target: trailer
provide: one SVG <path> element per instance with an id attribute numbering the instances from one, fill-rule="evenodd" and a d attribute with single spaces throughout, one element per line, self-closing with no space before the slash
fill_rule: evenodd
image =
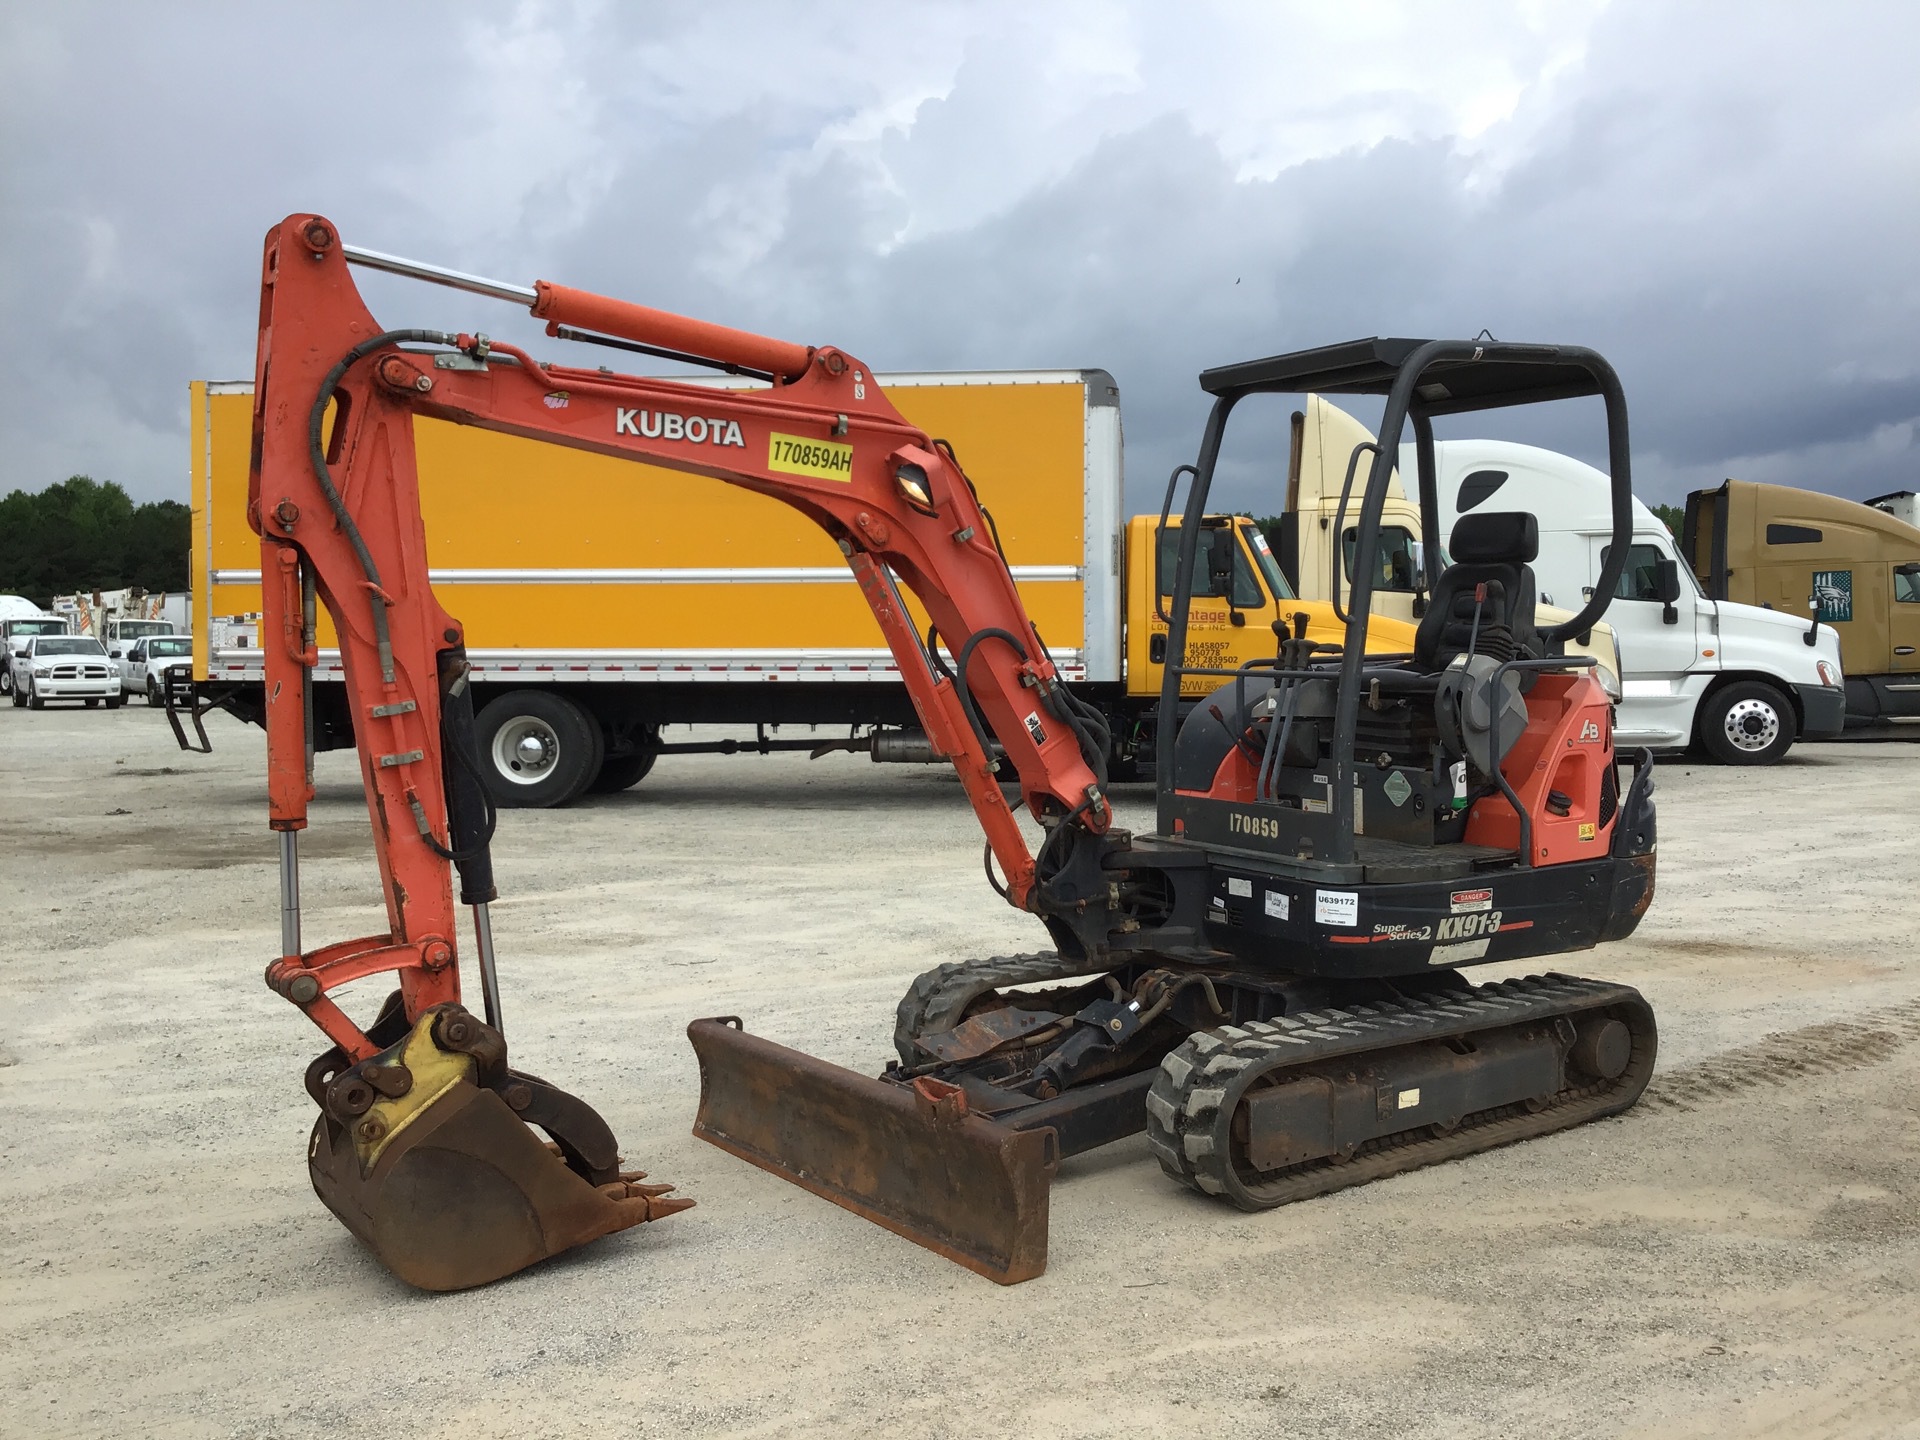
<path id="1" fill-rule="evenodd" d="M 779 503 L 722 482 L 423 418 L 415 422 L 425 540 L 434 590 L 466 626 L 485 781 L 499 804 L 544 807 L 637 784 L 663 754 L 855 749 L 877 761 L 934 762 L 889 650 L 883 648 L 845 558 L 817 527 Z M 951 446 L 987 506 L 1025 603 L 1056 663 L 1109 717 L 1116 776 L 1150 770 L 1179 517 L 1122 516 L 1122 432 L 1117 385 L 1104 370 L 877 375 L 906 418 Z M 259 541 L 246 519 L 253 385 L 249 382 L 192 384 L 192 576 L 208 603 L 195 607 L 193 670 L 167 692 L 182 745 L 205 746 L 204 726 L 177 723 L 216 706 L 255 724 L 264 716 Z M 1251 520 L 1208 515 L 1208 563 L 1189 618 L 1189 663 L 1235 665 L 1274 653 L 1274 627 L 1305 609 L 1330 641 L 1340 629 L 1330 611 L 1298 603 Z M 316 748 L 350 746 L 353 727 L 333 636 L 320 618 L 313 695 Z M 676 430 L 690 440 L 725 447 L 730 436 L 703 416 L 636 409 L 627 420 L 641 435 Z M 753 738 L 672 738 L 674 726 L 753 726 Z M 1380 644 L 1405 649 L 1412 629 L 1387 624 Z M 750 382 L 718 379 L 706 388 L 741 388 Z M 908 596 L 922 634 L 930 622 Z"/>

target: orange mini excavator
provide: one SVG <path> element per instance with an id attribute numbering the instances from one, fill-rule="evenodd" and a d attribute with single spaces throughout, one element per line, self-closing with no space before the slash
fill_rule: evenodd
<path id="1" fill-rule="evenodd" d="M 508 1063 L 490 930 L 492 813 L 476 772 L 464 631 L 432 595 L 419 505 L 411 420 L 418 414 L 713 477 L 784 500 L 835 538 L 889 645 L 931 745 L 953 762 L 986 835 L 989 882 L 1048 931 L 1050 951 L 940 967 L 914 982 L 897 1011 L 895 1062 L 872 1078 L 757 1039 L 730 1017 L 690 1025 L 703 1082 L 695 1133 L 1003 1283 L 1045 1268 L 1048 1187 L 1059 1158 L 1142 1130 L 1168 1176 L 1248 1210 L 1264 1208 L 1624 1110 L 1646 1085 L 1656 1049 L 1651 1011 L 1628 987 L 1555 975 L 1472 987 L 1460 967 L 1577 950 L 1631 933 L 1654 890 L 1651 757 L 1619 784 L 1608 692 L 1561 643 L 1598 619 L 1624 562 L 1631 523 L 1625 404 L 1611 368 L 1586 349 L 1375 339 L 1206 372 L 1215 406 L 1188 485 L 1160 706 L 1157 834 L 1132 836 L 1114 825 L 1101 714 L 1068 690 L 1024 609 L 990 520 L 951 449 L 905 422 L 861 363 L 839 350 L 788 344 L 551 284 L 512 286 L 345 246 L 328 220 L 296 214 L 268 233 L 262 277 L 249 516 L 262 541 L 271 824 L 281 835 L 282 951 L 265 978 L 333 1041 L 305 1077 L 320 1111 L 309 1152 L 322 1200 L 400 1277 L 429 1290 L 482 1285 L 574 1245 L 687 1207 L 622 1164 L 609 1126 L 581 1099 Z M 1349 491 L 1367 454 L 1339 644 L 1309 638 L 1307 614 L 1277 624 L 1273 657 L 1225 672 L 1181 664 L 1209 485 L 1228 416 L 1245 398 L 1310 391 L 1386 396 L 1380 439 L 1353 452 Z M 1615 503 L 1610 568 L 1583 612 L 1556 628 L 1535 624 L 1531 514 L 1469 514 L 1426 593 L 1411 653 L 1368 654 L 1368 611 L 1380 515 L 1402 429 L 1414 428 L 1427 535 L 1439 536 L 1431 421 L 1442 414 L 1582 395 L 1606 401 Z M 386 933 L 302 952 L 296 843 L 312 792 L 311 700 L 320 604 L 337 632 L 388 912 Z M 527 305 L 555 336 L 718 367 L 762 382 L 737 391 L 545 363 L 478 333 L 383 329 L 361 302 L 348 265 L 365 265 Z M 472 917 L 485 1020 L 462 1007 L 453 873 Z M 364 1029 L 328 997 L 340 985 L 391 971 L 399 987 Z M 1000 783 L 1006 766 L 1045 838 L 1031 852 Z M 899 587 L 923 604 L 934 630 L 920 635 Z M 1219 682 L 1197 702 L 1184 676 Z"/>

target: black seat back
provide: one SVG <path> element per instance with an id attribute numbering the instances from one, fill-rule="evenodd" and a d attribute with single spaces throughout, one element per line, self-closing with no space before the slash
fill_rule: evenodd
<path id="1" fill-rule="evenodd" d="M 1504 659 L 1519 655 L 1538 657 L 1544 652 L 1535 624 L 1536 582 L 1529 563 L 1538 554 L 1538 529 L 1535 515 L 1527 512 L 1490 512 L 1463 516 L 1455 523 L 1450 546 L 1452 564 L 1436 580 L 1428 609 L 1417 630 L 1414 651 L 1417 668 L 1428 671 L 1441 670 L 1473 643 L 1477 610 L 1480 640 L 1474 645 L 1478 651 Z M 1486 587 L 1483 600 L 1476 598 L 1482 585 Z"/>

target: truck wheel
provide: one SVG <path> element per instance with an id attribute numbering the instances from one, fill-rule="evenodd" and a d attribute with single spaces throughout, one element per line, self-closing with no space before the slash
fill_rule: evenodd
<path id="1" fill-rule="evenodd" d="M 40 710 L 44 708 L 45 700 L 37 693 L 37 685 L 29 680 L 27 707 L 33 710 Z"/>
<path id="2" fill-rule="evenodd" d="M 14 691 L 10 670 L 10 665 L 0 665 L 0 694 L 12 695 Z"/>
<path id="3" fill-rule="evenodd" d="M 1733 683 L 1711 694 L 1702 704 L 1696 727 L 1702 747 L 1719 762 L 1732 765 L 1762 765 L 1776 762 L 1786 754 L 1796 738 L 1797 727 L 1792 704 L 1774 687 L 1754 680 Z"/>
<path id="4" fill-rule="evenodd" d="M 603 762 L 598 774 L 588 788 L 589 793 L 602 794 L 618 793 L 632 787 L 649 774 L 658 757 L 659 732 L 657 727 L 644 727 L 638 738 L 641 747 L 625 755 L 609 755 Z"/>
<path id="5" fill-rule="evenodd" d="M 164 703 L 154 681 L 150 678 L 146 683 L 145 692 L 147 705 L 151 708 L 160 708 Z"/>
<path id="6" fill-rule="evenodd" d="M 12 706 L 16 708 L 23 708 L 26 704 L 25 694 L 16 687 L 11 687 L 9 692 Z"/>
<path id="7" fill-rule="evenodd" d="M 492 699 L 476 716 L 476 732 L 482 759 L 481 774 L 497 805 L 516 808 L 544 808 L 565 805 L 579 797 L 598 774 L 604 757 L 604 737 L 599 725 L 572 700 L 545 691 L 523 689 Z"/>
<path id="8" fill-rule="evenodd" d="M 105 708 L 110 710 L 120 708 L 125 702 L 126 697 L 124 691 L 105 698 Z"/>

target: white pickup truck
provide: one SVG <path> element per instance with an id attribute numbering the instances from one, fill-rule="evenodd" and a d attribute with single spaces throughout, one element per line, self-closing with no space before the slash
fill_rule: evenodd
<path id="1" fill-rule="evenodd" d="M 146 636 L 133 641 L 118 652 L 109 651 L 110 658 L 116 656 L 123 695 L 128 698 L 143 694 L 149 707 L 163 706 L 168 672 L 175 670 L 192 671 L 192 639 L 191 635 L 163 634 Z"/>
<path id="2" fill-rule="evenodd" d="M 108 709 L 119 707 L 123 699 L 118 676 L 99 641 L 87 636 L 36 634 L 10 660 L 12 705 L 39 710 L 50 700 L 82 700 L 89 709 L 104 701 Z"/>

